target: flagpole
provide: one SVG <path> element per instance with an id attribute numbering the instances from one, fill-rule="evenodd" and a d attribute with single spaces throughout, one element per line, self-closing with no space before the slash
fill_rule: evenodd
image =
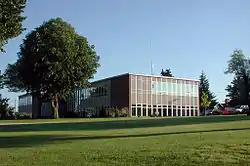
<path id="1" fill-rule="evenodd" d="M 151 51 L 151 39 L 149 45 L 150 43 L 149 48 L 150 52 L 149 50 L 150 54 L 150 58 L 151 56 L 150 61 L 150 74 L 153 75 L 153 65 Z"/>
<path id="2" fill-rule="evenodd" d="M 152 76 L 153 74 L 153 69 L 152 58 L 151 61 L 150 68 L 151 72 L 150 70 Z"/>

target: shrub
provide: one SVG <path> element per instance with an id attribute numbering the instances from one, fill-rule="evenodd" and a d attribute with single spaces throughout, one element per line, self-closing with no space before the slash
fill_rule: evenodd
<path id="1" fill-rule="evenodd" d="M 0 97 L 0 119 L 12 119 L 14 116 L 14 107 L 10 106 L 8 102 L 9 102 L 9 99 Z"/>
<path id="2" fill-rule="evenodd" d="M 125 107 L 125 108 L 120 109 L 119 114 L 120 112 L 119 117 L 129 117 L 129 113 L 130 113 L 128 108 Z"/>
<path id="3" fill-rule="evenodd" d="M 127 108 L 117 109 L 119 108 L 107 108 L 105 111 L 105 117 L 109 117 L 113 118 L 118 117 L 128 117 L 129 115 L 129 109 Z"/>
<path id="4" fill-rule="evenodd" d="M 17 112 L 13 115 L 15 116 L 14 119 L 31 119 L 32 118 L 32 114 L 31 113 L 23 112 Z"/>
<path id="5" fill-rule="evenodd" d="M 117 113 L 115 112 L 117 112 L 115 108 L 107 108 L 105 111 L 105 117 L 111 117 L 112 118 L 117 117 Z"/>

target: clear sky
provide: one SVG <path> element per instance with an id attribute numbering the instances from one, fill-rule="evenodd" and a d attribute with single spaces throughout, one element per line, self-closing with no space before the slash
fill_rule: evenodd
<path id="1" fill-rule="evenodd" d="M 51 18 L 60 17 L 69 22 L 76 30 L 80 34 L 88 38 L 90 43 L 96 45 L 96 50 L 101 58 L 101 65 L 94 79 L 98 79 L 128 72 L 144 74 L 150 74 L 150 60 L 152 60 L 155 66 L 153 72 L 155 74 L 159 74 L 162 68 L 170 68 L 174 76 L 197 79 L 203 69 L 208 76 L 210 83 L 211 89 L 217 96 L 220 101 L 224 100 L 226 85 L 230 83 L 232 76 L 223 75 L 230 55 L 234 49 L 239 48 L 243 50 L 246 56 L 250 56 L 250 0 L 104 0 L 30 0 L 24 14 L 27 18 L 23 25 L 27 29 L 24 34 L 10 41 L 6 47 L 7 55 L 0 55 L 0 69 L 3 70 L 7 64 L 15 62 L 20 45 L 25 34 L 41 24 L 46 20 Z M 11 98 L 11 102 L 14 102 L 18 94 L 6 92 L 8 90 L 3 90 L 3 96 Z"/>

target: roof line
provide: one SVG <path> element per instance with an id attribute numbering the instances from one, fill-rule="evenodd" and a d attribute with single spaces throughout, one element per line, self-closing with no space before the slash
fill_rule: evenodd
<path id="1" fill-rule="evenodd" d="M 112 79 L 118 77 L 124 76 L 127 75 L 131 74 L 129 73 L 123 73 L 125 74 L 121 74 L 117 75 L 104 78 L 94 81 L 93 81 L 89 83 L 94 83 L 106 80 Z"/>
<path id="2" fill-rule="evenodd" d="M 173 79 L 182 80 L 192 81 L 201 82 L 197 79 L 190 79 L 186 78 L 172 77 L 164 76 L 156 75 L 144 74 L 140 74 L 128 73 L 132 75 L 143 76 L 148 76 L 152 77 L 165 78 L 169 78 Z"/>
<path id="3" fill-rule="evenodd" d="M 106 80 L 112 79 L 114 78 L 123 76 L 128 75 L 144 76 L 147 76 L 161 78 L 167 78 L 179 80 L 185 80 L 190 81 L 201 82 L 197 79 L 191 79 L 183 78 L 171 77 L 163 76 L 153 75 L 141 74 L 127 73 L 123 73 L 125 74 L 121 74 L 113 76 L 112 76 L 105 78 L 90 82 L 93 83 L 95 83 Z"/>

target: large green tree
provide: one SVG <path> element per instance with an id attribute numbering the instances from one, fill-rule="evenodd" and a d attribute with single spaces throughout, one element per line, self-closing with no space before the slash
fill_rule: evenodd
<path id="1" fill-rule="evenodd" d="M 236 75 L 230 85 L 227 86 L 225 90 L 227 91 L 227 96 L 230 100 L 230 105 L 234 106 L 239 104 L 243 104 L 244 102 L 244 83 L 242 78 L 237 76 Z"/>
<path id="2" fill-rule="evenodd" d="M 200 83 L 199 87 L 199 91 L 200 103 L 202 98 L 203 93 L 207 94 L 208 98 L 208 100 L 212 103 L 209 106 L 209 108 L 212 108 L 218 103 L 215 96 L 210 90 L 210 86 L 209 81 L 204 71 L 203 70 L 199 78 Z M 201 110 L 205 109 L 202 106 L 201 105 Z"/>
<path id="3" fill-rule="evenodd" d="M 225 72 L 225 74 L 234 74 L 235 77 L 242 78 L 243 82 L 243 87 L 242 85 L 243 91 L 243 104 L 249 104 L 248 99 L 249 101 L 249 88 L 250 70 L 250 60 L 247 58 L 245 56 L 242 50 L 234 50 L 234 51 L 231 56 L 229 61 L 228 62 L 228 67 Z"/>
<path id="4" fill-rule="evenodd" d="M 32 93 L 38 100 L 36 101 L 46 100 L 51 103 L 54 118 L 58 118 L 58 102 L 59 98 L 64 98 L 68 96 L 77 88 L 82 88 L 88 86 L 88 80 L 93 77 L 94 74 L 99 66 L 99 58 L 96 54 L 94 46 L 89 44 L 86 38 L 77 34 L 72 26 L 60 18 L 56 18 L 43 23 L 43 24 L 28 34 L 20 47 L 20 51 L 18 54 L 18 58 L 17 62 L 9 66 L 5 73 L 7 79 L 14 80 L 14 83 L 9 82 L 7 83 L 10 88 L 25 90 Z"/>
<path id="5" fill-rule="evenodd" d="M 25 21 L 25 17 L 22 16 L 23 11 L 26 5 L 26 1 L 28 0 L 0 0 L 0 51 L 3 52 L 4 52 L 3 46 L 8 43 L 8 40 L 12 38 L 16 37 L 22 33 L 24 29 L 22 26 L 22 23 L 24 19 Z"/>
<path id="6" fill-rule="evenodd" d="M 163 70 L 162 68 L 161 74 L 160 72 L 161 76 L 171 77 L 174 77 L 172 74 L 170 69 Z"/>

